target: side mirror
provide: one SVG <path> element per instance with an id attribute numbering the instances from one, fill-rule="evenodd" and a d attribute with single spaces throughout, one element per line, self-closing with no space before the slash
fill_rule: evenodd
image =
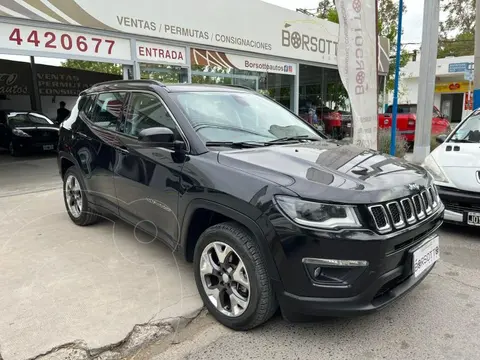
<path id="1" fill-rule="evenodd" d="M 139 133 L 138 140 L 143 143 L 158 144 L 166 145 L 168 144 L 173 145 L 175 136 L 172 130 L 166 127 L 155 127 L 151 128 L 145 129 Z"/>
<path id="2" fill-rule="evenodd" d="M 443 134 L 439 135 L 436 138 L 437 143 L 440 144 L 444 143 L 447 137 L 447 135 Z"/>

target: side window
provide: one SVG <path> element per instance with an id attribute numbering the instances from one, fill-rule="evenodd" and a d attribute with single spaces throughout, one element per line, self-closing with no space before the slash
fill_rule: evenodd
<path id="1" fill-rule="evenodd" d="M 121 115 L 126 96 L 126 92 L 113 92 L 111 93 L 102 93 L 98 95 L 93 105 L 90 118 L 95 124 L 109 130 L 116 131 L 120 128 L 121 122 Z"/>
<path id="2" fill-rule="evenodd" d="M 88 95 L 90 96 L 86 96 L 84 101 L 83 102 L 83 106 L 79 106 L 79 110 L 84 113 L 87 117 L 87 118 L 91 119 L 91 116 L 93 107 L 95 100 L 95 95 Z"/>
<path id="3" fill-rule="evenodd" d="M 142 130 L 154 127 L 166 127 L 172 130 L 177 138 L 179 137 L 179 133 L 176 124 L 163 104 L 156 96 L 145 93 L 132 93 L 131 98 L 130 106 L 126 114 L 125 125 L 124 132 L 129 135 L 137 137 Z"/>

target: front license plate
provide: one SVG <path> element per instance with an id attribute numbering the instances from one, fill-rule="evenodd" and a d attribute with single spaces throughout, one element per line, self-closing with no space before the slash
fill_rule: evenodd
<path id="1" fill-rule="evenodd" d="M 52 145 L 43 145 L 43 150 L 53 150 L 54 148 L 54 146 Z"/>
<path id="2" fill-rule="evenodd" d="M 435 236 L 427 241 L 418 249 L 413 253 L 413 265 L 414 277 L 418 277 L 420 275 L 432 265 L 440 258 L 439 243 L 439 237 Z"/>
<path id="3" fill-rule="evenodd" d="M 467 224 L 469 225 L 476 226 L 480 226 L 480 213 L 476 213 L 471 212 L 467 213 Z"/>

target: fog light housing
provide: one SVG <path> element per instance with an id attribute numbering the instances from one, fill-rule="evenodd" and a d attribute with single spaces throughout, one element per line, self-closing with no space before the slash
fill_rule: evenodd
<path id="1" fill-rule="evenodd" d="M 331 259 L 309 258 L 303 258 L 302 261 L 305 267 L 305 270 L 315 286 L 338 287 L 350 287 L 360 275 L 365 271 L 368 266 L 368 261 L 362 260 L 349 260 Z"/>
<path id="2" fill-rule="evenodd" d="M 302 262 L 306 264 L 310 264 L 323 266 L 334 267 L 365 267 L 369 265 L 368 261 L 364 260 L 347 260 L 333 259 L 311 258 L 304 258 L 303 257 Z"/>

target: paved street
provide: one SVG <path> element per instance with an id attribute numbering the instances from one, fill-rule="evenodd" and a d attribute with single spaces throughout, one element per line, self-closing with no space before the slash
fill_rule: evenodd
<path id="1" fill-rule="evenodd" d="M 278 314 L 264 327 L 245 333 L 235 333 L 219 325 L 207 314 L 203 313 L 184 329 L 175 327 L 179 316 L 193 317 L 201 307 L 194 283 L 190 265 L 173 256 L 169 249 L 120 221 L 104 221 L 91 227 L 81 228 L 72 224 L 64 210 L 61 190 L 54 155 L 15 159 L 0 153 L 0 289 L 0 353 L 3 360 L 29 359 L 42 354 L 38 359 L 92 359 L 99 355 L 101 360 L 127 353 L 127 358 L 138 360 L 210 359 L 228 356 L 232 359 L 264 359 L 269 358 L 298 359 L 474 359 L 479 357 L 480 311 L 480 236 L 471 230 L 446 225 L 440 232 L 442 257 L 433 272 L 422 284 L 406 297 L 380 313 L 362 318 L 346 319 L 319 319 L 307 324 L 286 324 Z M 134 346 L 156 339 L 160 340 L 142 351 Z M 163 320 L 174 317 L 174 323 Z M 126 348 L 134 349 L 133 355 Z"/>
<path id="2" fill-rule="evenodd" d="M 480 235 L 474 231 L 448 226 L 441 230 L 441 260 L 426 280 L 406 297 L 379 313 L 361 318 L 347 319 L 322 319 L 306 324 L 287 324 L 278 315 L 264 327 L 245 333 L 234 333 L 217 324 L 207 315 L 199 318 L 175 338 L 179 344 L 168 347 L 162 342 L 135 356 L 134 360 L 163 360 L 188 359 L 192 360 L 224 358 L 228 354 L 228 359 L 342 359 L 368 360 L 383 359 L 442 359 L 455 360 L 480 358 L 480 262 Z"/>
<path id="3" fill-rule="evenodd" d="M 3 153 L 0 157 L 0 310 L 0 359 L 7 360 L 29 359 L 44 354 L 37 359 L 89 359 L 99 355 L 104 359 L 113 359 L 134 349 L 139 344 L 159 338 L 186 324 L 182 317 L 193 317 L 202 307 L 194 282 L 191 266 L 172 254 L 167 247 L 120 221 L 105 220 L 91 227 L 78 227 L 72 223 L 64 209 L 61 186 L 54 156 L 49 155 L 14 159 Z"/>

